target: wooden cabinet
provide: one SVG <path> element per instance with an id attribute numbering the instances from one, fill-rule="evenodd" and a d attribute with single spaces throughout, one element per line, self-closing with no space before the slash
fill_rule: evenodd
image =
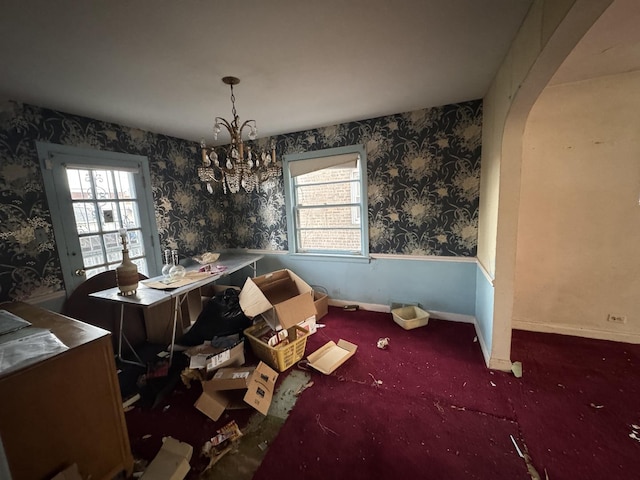
<path id="1" fill-rule="evenodd" d="M 133 463 L 120 393 L 110 335 L 107 331 L 55 313 L 23 303 L 0 303 L 0 308 L 7 310 L 31 322 L 33 326 L 50 329 L 69 349 L 52 357 L 4 374 L 0 373 L 0 434 L 13 480 L 46 480 L 73 463 L 77 463 L 82 479 L 112 479 L 124 471 L 126 476 L 131 474 Z"/>

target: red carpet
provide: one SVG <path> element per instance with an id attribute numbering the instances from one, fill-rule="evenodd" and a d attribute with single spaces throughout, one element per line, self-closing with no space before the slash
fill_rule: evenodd
<path id="1" fill-rule="evenodd" d="M 406 477 L 426 479 L 530 479 L 524 459 L 519 456 L 510 436 L 528 453 L 541 478 L 566 479 L 640 478 L 640 442 L 628 436 L 640 421 L 640 371 L 640 346 L 557 335 L 514 331 L 512 358 L 523 362 L 524 377 L 518 379 L 509 373 L 487 371 L 472 325 L 431 319 L 427 326 L 407 332 L 393 322 L 391 315 L 361 311 L 349 312 L 330 307 L 329 315 L 320 321 L 327 325 L 307 340 L 307 354 L 330 340 L 344 339 L 358 345 L 357 353 L 329 377 L 312 370 L 314 385 L 303 392 L 254 477 L 258 480 L 281 478 L 310 479 L 356 479 Z M 197 456 L 201 447 L 220 427 L 234 417 L 241 428 L 252 411 L 235 411 L 214 423 L 192 407 L 200 387 L 186 390 L 179 384 L 155 410 L 139 408 L 126 414 L 134 456 L 151 459 L 159 449 L 161 436 L 171 435 L 195 446 L 190 478 L 195 478 L 206 462 Z M 375 345 L 380 337 L 389 337 L 389 349 L 381 350 Z"/>

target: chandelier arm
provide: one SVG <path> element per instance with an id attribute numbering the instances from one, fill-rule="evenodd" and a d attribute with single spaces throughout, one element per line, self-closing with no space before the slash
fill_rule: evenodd
<path id="1" fill-rule="evenodd" d="M 215 119 L 216 123 L 221 123 L 228 131 L 231 137 L 233 137 L 233 135 L 234 127 L 225 119 L 221 117 L 216 117 Z"/>
<path id="2" fill-rule="evenodd" d="M 253 122 L 255 128 L 256 126 L 256 121 L 252 119 L 251 120 L 247 120 L 242 123 L 242 125 L 239 130 L 240 134 L 241 134 L 245 127 L 252 122 Z"/>

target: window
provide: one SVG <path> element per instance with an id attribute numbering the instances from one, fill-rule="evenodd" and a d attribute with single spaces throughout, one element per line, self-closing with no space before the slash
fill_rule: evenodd
<path id="1" fill-rule="evenodd" d="M 366 154 L 363 146 L 352 146 L 284 156 L 285 191 L 287 210 L 289 250 L 295 254 L 344 256 L 368 258 L 368 247 L 366 190 Z"/>

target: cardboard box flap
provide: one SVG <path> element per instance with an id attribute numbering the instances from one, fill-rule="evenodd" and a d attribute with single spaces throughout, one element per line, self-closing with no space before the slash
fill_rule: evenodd
<path id="1" fill-rule="evenodd" d="M 243 312 L 247 317 L 252 318 L 272 308 L 272 304 L 268 300 L 263 294 L 259 287 L 255 284 L 251 278 L 247 278 L 243 287 L 239 295 L 239 302 Z"/>
<path id="2" fill-rule="evenodd" d="M 260 362 L 254 371 L 251 377 L 249 387 L 244 397 L 244 401 L 252 407 L 264 415 L 267 415 L 271 403 L 276 381 L 278 377 L 278 373 L 263 362 Z"/>
<path id="3" fill-rule="evenodd" d="M 248 367 L 244 368 L 220 368 L 211 379 L 205 382 L 207 386 L 207 390 L 213 390 L 218 391 L 242 389 L 247 389 L 252 375 L 255 369 L 254 367 Z"/>
<path id="4" fill-rule="evenodd" d="M 171 437 L 167 437 L 163 439 L 163 444 L 160 450 L 143 474 L 141 478 L 145 480 L 180 480 L 184 478 L 191 468 L 189 463 L 193 451 L 193 447 L 187 443 L 181 442 Z"/>
<path id="5" fill-rule="evenodd" d="M 206 390 L 203 383 L 203 392 L 197 400 L 195 404 L 196 408 L 207 416 L 215 421 L 218 420 L 231 401 L 223 393 L 213 390 Z"/>
<path id="6" fill-rule="evenodd" d="M 324 374 L 330 374 L 334 371 L 349 358 L 354 355 L 358 346 L 342 339 L 337 343 L 330 341 L 307 357 L 310 366 Z"/>
<path id="7" fill-rule="evenodd" d="M 312 316 L 316 316 L 316 310 L 311 291 L 309 293 L 296 296 L 274 306 L 280 324 L 283 328 L 287 329 L 292 327 L 300 322 L 305 320 Z"/>

